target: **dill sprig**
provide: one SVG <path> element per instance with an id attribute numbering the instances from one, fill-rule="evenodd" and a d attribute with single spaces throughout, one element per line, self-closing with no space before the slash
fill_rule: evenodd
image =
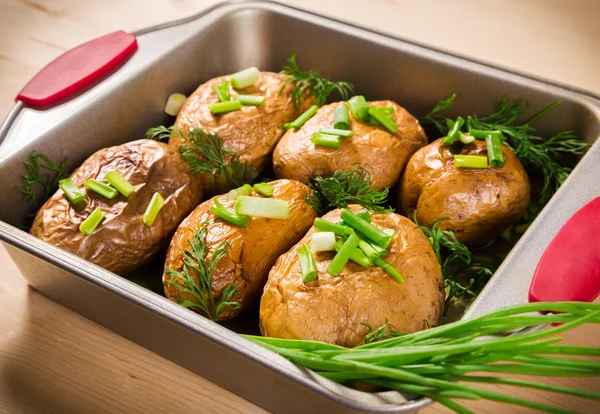
<path id="1" fill-rule="evenodd" d="M 179 146 L 179 150 L 182 160 L 188 164 L 192 173 L 199 174 L 209 174 L 208 184 L 212 187 L 215 183 L 215 177 L 219 177 L 221 188 L 224 188 L 227 183 L 231 183 L 235 186 L 242 186 L 243 184 L 250 183 L 256 178 L 257 174 L 249 164 L 240 160 L 239 154 L 232 149 L 225 147 L 223 139 L 217 134 L 208 132 L 201 128 L 194 128 L 189 131 L 187 137 L 178 129 L 180 136 L 187 142 Z"/>
<path id="2" fill-rule="evenodd" d="M 498 130 L 502 132 L 502 139 L 514 152 L 528 170 L 541 174 L 543 184 L 540 192 L 538 206 L 543 207 L 565 180 L 576 164 L 578 159 L 585 151 L 589 144 L 584 142 L 572 131 L 563 131 L 547 139 L 535 135 L 535 129 L 532 124 L 561 104 L 560 100 L 547 107 L 523 123 L 517 123 L 528 108 L 528 104 L 520 100 L 509 103 L 505 95 L 496 106 L 494 112 L 486 116 L 470 115 L 465 117 L 466 121 L 462 131 L 467 132 L 472 129 L 483 130 Z M 438 103 L 425 117 L 421 118 L 421 122 L 434 124 L 442 134 L 446 134 L 452 119 L 444 117 L 438 114 L 453 105 L 458 94 L 453 94 L 448 98 Z"/>
<path id="3" fill-rule="evenodd" d="M 312 194 L 306 198 L 306 202 L 316 211 L 320 214 L 336 208 L 343 208 L 350 204 L 358 204 L 372 212 L 380 214 L 389 214 L 394 209 L 384 207 L 387 201 L 389 191 L 388 187 L 370 188 L 372 184 L 370 177 L 370 173 L 363 168 L 347 171 L 336 170 L 331 178 L 316 177 L 308 186 L 313 190 Z"/>
<path id="4" fill-rule="evenodd" d="M 151 128 L 146 131 L 146 138 L 149 139 L 155 140 L 160 142 L 165 141 L 169 139 L 173 129 L 173 126 L 169 127 L 161 126 Z"/>
<path id="5" fill-rule="evenodd" d="M 211 287 L 211 280 L 218 263 L 230 252 L 230 245 L 226 242 L 222 242 L 215 247 L 210 259 L 206 258 L 208 251 L 206 236 L 208 230 L 207 223 L 203 223 L 189 242 L 191 248 L 184 251 L 184 262 L 182 272 L 178 272 L 170 268 L 166 269 L 166 274 L 183 282 L 184 286 L 171 279 L 166 281 L 180 290 L 193 296 L 196 302 L 180 297 L 176 298 L 177 302 L 184 307 L 198 309 L 211 320 L 216 321 L 222 310 L 229 307 L 240 308 L 240 303 L 232 300 L 238 289 L 232 284 L 228 285 L 224 290 L 218 305 Z M 198 277 L 197 283 L 192 273 Z"/>
<path id="6" fill-rule="evenodd" d="M 396 327 L 392 324 L 388 322 L 387 317 L 385 323 L 379 327 L 374 329 L 371 325 L 365 322 L 360 322 L 360 324 L 365 326 L 370 330 L 364 337 L 363 343 L 366 344 L 383 340 L 404 335 L 404 334 L 398 331 Z"/>
<path id="7" fill-rule="evenodd" d="M 306 97 L 313 96 L 315 99 L 315 104 L 321 106 L 325 104 L 328 98 L 333 91 L 337 90 L 343 100 L 347 100 L 350 94 L 354 92 L 354 87 L 351 83 L 343 81 L 332 81 L 315 70 L 311 70 L 307 72 L 300 70 L 296 61 L 296 55 L 295 53 L 287 60 L 288 64 L 283 69 L 281 73 L 292 76 L 282 81 L 281 93 L 289 83 L 294 83 L 294 89 L 292 95 L 292 100 L 293 104 L 296 109 L 300 108 L 302 101 Z"/>
<path id="8" fill-rule="evenodd" d="M 65 171 L 67 159 L 64 159 L 57 165 L 45 155 L 34 151 L 29 156 L 29 162 L 24 162 L 24 164 L 27 174 L 21 177 L 24 180 L 25 184 L 19 187 L 23 200 L 39 208 L 40 206 L 37 202 L 35 187 L 43 187 L 43 201 L 45 202 L 56 189 L 58 187 L 58 183 L 61 179 L 68 178 L 69 174 Z"/>

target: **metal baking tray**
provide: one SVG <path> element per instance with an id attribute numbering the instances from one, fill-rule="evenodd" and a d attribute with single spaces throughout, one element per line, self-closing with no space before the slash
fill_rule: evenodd
<path id="1" fill-rule="evenodd" d="M 505 94 L 529 101 L 532 113 L 559 99 L 565 103 L 543 122 L 542 135 L 573 128 L 590 144 L 600 135 L 600 98 L 590 93 L 506 70 L 275 3 L 251 1 L 223 3 L 193 17 L 136 32 L 139 48 L 129 60 L 99 82 L 69 100 L 40 111 L 18 103 L 0 128 L 0 220 L 0 239 L 30 285 L 52 299 L 195 372 L 272 411 L 296 413 L 316 412 L 348 412 L 405 413 L 420 409 L 432 402 L 426 398 L 407 399 L 397 392 L 365 393 L 332 383 L 239 336 L 236 332 L 214 323 L 134 283 L 35 238 L 7 223 L 21 220 L 32 211 L 15 202 L 20 196 L 17 186 L 23 173 L 23 162 L 34 149 L 56 160 L 68 157 L 68 168 L 73 169 L 96 150 L 143 137 L 146 128 L 170 122 L 162 109 L 167 96 L 174 91 L 189 93 L 205 80 L 250 66 L 277 72 L 295 50 L 303 67 L 314 67 L 335 79 L 349 80 L 370 99 L 393 99 L 418 116 L 424 113 L 439 100 L 457 91 L 460 98 L 450 114 L 490 112 L 494 101 Z M 600 144 L 595 144 L 515 247 L 467 313 L 468 317 L 507 305 L 526 302 L 529 282 L 542 252 L 567 219 L 588 201 L 600 194 Z M 163 256 L 137 273 L 160 276 Z"/>

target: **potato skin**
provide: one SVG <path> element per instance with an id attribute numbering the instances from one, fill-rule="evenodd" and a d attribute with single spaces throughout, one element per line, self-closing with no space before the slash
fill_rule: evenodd
<path id="1" fill-rule="evenodd" d="M 241 90 L 236 90 L 230 85 L 230 97 L 239 94 L 265 96 L 265 104 L 258 106 L 243 106 L 241 110 L 220 114 L 212 114 L 207 105 L 219 101 L 214 87 L 224 79 L 230 83 L 231 76 L 222 76 L 212 79 L 201 85 L 195 91 L 187 100 L 177 116 L 174 129 L 168 143 L 177 149 L 185 141 L 181 136 L 181 132 L 186 136 L 191 128 L 199 127 L 218 135 L 224 140 L 224 147 L 232 149 L 239 154 L 240 160 L 246 162 L 259 174 L 269 162 L 272 151 L 284 132 L 284 123 L 292 121 L 312 104 L 312 99 L 306 99 L 298 110 L 294 109 L 291 99 L 293 88 L 291 84 L 281 90 L 283 80 L 288 79 L 287 75 L 269 72 L 261 72 L 259 80 L 253 85 Z M 222 188 L 217 184 L 215 190 L 209 192 L 214 193 L 218 190 L 225 190 L 235 187 L 230 183 Z M 208 182 L 203 188 L 209 189 Z"/>
<path id="2" fill-rule="evenodd" d="M 401 283 L 376 266 L 366 269 L 352 262 L 347 263 L 339 276 L 333 277 L 325 272 L 335 254 L 328 252 L 314 254 L 319 279 L 305 284 L 302 279 L 297 252 L 302 243 L 307 242 L 311 247 L 311 235 L 315 232 L 314 227 L 290 250 L 280 257 L 270 272 L 260 304 L 260 324 L 262 335 L 272 337 L 323 341 L 348 347 L 361 345 L 369 329 L 360 322 L 368 323 L 374 328 L 381 326 L 387 320 L 401 332 L 410 333 L 425 329 L 426 323 L 436 325 L 442 313 L 444 301 L 443 281 L 440 267 L 430 244 L 422 232 L 415 228 L 415 224 L 406 218 L 394 213 L 388 215 L 372 214 L 372 223 L 379 228 L 391 228 L 397 231 L 385 260 L 397 269 L 403 276 L 406 283 Z M 330 221 L 340 221 L 341 208 L 327 213 L 323 218 Z M 359 211 L 361 206 L 351 205 L 353 211 Z"/>
<path id="3" fill-rule="evenodd" d="M 399 178 L 410 156 L 429 141 L 418 121 L 403 108 L 394 102 L 385 100 L 368 103 L 373 106 L 378 107 L 394 106 L 393 120 L 399 128 L 396 134 L 391 134 L 382 125 L 371 125 L 354 119 L 350 111 L 349 115 L 350 123 L 349 129 L 354 132 L 354 136 L 343 139 L 340 148 L 330 148 L 322 146 L 315 146 L 311 141 L 312 134 L 323 128 L 332 128 L 335 108 L 344 102 L 334 103 L 321 107 L 316 114 L 299 129 L 289 129 L 274 150 L 273 157 L 274 169 L 277 177 L 297 180 L 306 183 L 317 176 L 330 177 L 337 170 L 354 170 L 360 165 L 368 170 L 371 176 L 373 187 L 384 186 L 392 186 Z"/>
<path id="4" fill-rule="evenodd" d="M 227 242 L 231 246 L 229 254 L 219 262 L 211 280 L 211 284 L 214 296 L 220 301 L 223 290 L 232 282 L 238 289 L 237 295 L 233 299 L 241 304 L 240 308 L 224 308 L 217 319 L 223 320 L 232 318 L 257 302 L 270 269 L 278 257 L 299 240 L 312 224 L 317 214 L 304 200 L 312 191 L 306 186 L 296 181 L 286 180 L 277 180 L 269 183 L 275 187 L 272 198 L 289 201 L 290 213 L 286 220 L 255 217 L 244 227 L 233 225 L 214 216 L 209 210 L 215 203 L 211 199 L 201 204 L 181 223 L 172 240 L 168 251 L 163 281 L 166 296 L 171 299 L 182 297 L 193 301 L 193 298 L 166 281 L 168 280 L 181 281 L 166 274 L 166 269 L 170 268 L 179 272 L 182 271 L 184 250 L 189 247 L 189 242 L 203 223 L 208 223 L 208 230 L 206 240 L 208 246 L 215 246 L 222 242 Z M 227 195 L 221 195 L 216 198 L 226 207 L 231 208 L 234 202 L 227 200 Z M 261 196 L 257 192 L 253 191 L 252 196 Z"/>
<path id="5" fill-rule="evenodd" d="M 198 204 L 201 192 L 186 173 L 187 168 L 170 146 L 151 140 L 140 140 L 104 149 L 92 154 L 69 178 L 86 194 L 86 201 L 73 206 L 59 189 L 38 211 L 30 231 L 32 235 L 79 256 L 110 271 L 121 274 L 131 271 L 147 261 L 166 244 L 180 222 Z M 120 194 L 110 201 L 82 185 L 87 179 L 94 179 L 104 182 L 105 173 L 115 169 L 135 187 L 135 192 L 126 198 Z M 165 200 L 165 204 L 152 226 L 146 226 L 141 220 L 154 192 L 159 192 Z M 79 232 L 79 226 L 97 207 L 107 214 L 105 219 L 89 237 Z"/>
<path id="6" fill-rule="evenodd" d="M 520 219 L 528 206 L 530 198 L 530 186 L 528 177 L 522 165 L 511 149 L 502 144 L 505 164 L 503 168 L 472 169 L 455 167 L 452 153 L 439 139 L 416 152 L 409 162 L 401 181 L 398 199 L 399 206 L 410 217 L 416 208 L 418 223 L 431 227 L 435 222 L 443 218 L 449 218 L 440 223 L 440 227 L 453 231 L 459 241 L 468 246 L 479 246 L 484 245 Z M 465 154 L 487 156 L 486 143 L 477 139 L 471 144 L 464 146 L 460 153 Z"/>

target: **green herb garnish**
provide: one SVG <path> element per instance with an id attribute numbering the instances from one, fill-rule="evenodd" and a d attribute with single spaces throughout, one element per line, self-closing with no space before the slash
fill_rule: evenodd
<path id="1" fill-rule="evenodd" d="M 403 333 L 400 333 L 394 325 L 388 322 L 386 317 L 386 322 L 379 327 L 374 329 L 371 325 L 365 322 L 360 322 L 360 324 L 365 326 L 370 330 L 365 336 L 363 342 L 365 344 L 376 342 L 387 339 L 404 335 Z"/>
<path id="2" fill-rule="evenodd" d="M 348 171 L 336 170 L 332 177 L 317 177 L 308 185 L 314 192 L 306 198 L 306 202 L 320 214 L 333 209 L 346 207 L 350 204 L 358 204 L 370 211 L 374 213 L 383 214 L 389 214 L 394 210 L 383 206 L 387 203 L 387 198 L 389 191 L 388 187 L 370 188 L 372 184 L 370 177 L 370 173 L 364 168 Z"/>
<path id="3" fill-rule="evenodd" d="M 161 126 L 151 128 L 146 131 L 146 138 L 154 140 L 161 142 L 166 141 L 170 138 L 173 128 L 173 126 L 169 127 Z"/>
<path id="4" fill-rule="evenodd" d="M 232 300 L 238 289 L 231 283 L 223 291 L 221 301 L 217 304 L 218 300 L 214 296 L 211 285 L 212 276 L 219 262 L 228 255 L 231 246 L 226 242 L 219 243 L 214 250 L 210 259 L 207 258 L 208 248 L 206 241 L 206 235 L 208 231 L 208 223 L 203 223 L 189 242 L 191 249 L 185 249 L 184 256 L 184 262 L 182 272 L 178 272 L 170 268 L 166 269 L 166 274 L 181 281 L 183 285 L 173 280 L 166 281 L 180 290 L 193 296 L 197 301 L 193 301 L 179 297 L 175 299 L 179 304 L 187 308 L 194 308 L 200 311 L 211 320 L 216 321 L 221 311 L 230 307 L 239 309 L 240 303 Z"/>
<path id="5" fill-rule="evenodd" d="M 25 184 L 19 187 L 23 200 L 39 208 L 40 206 L 37 202 L 35 188 L 41 186 L 43 190 L 43 201 L 45 202 L 56 189 L 60 180 L 68 178 L 69 174 L 65 171 L 67 159 L 63 159 L 58 165 L 49 159 L 49 157 L 43 154 L 32 152 L 29 157 L 29 162 L 23 163 L 28 174 L 21 177 L 24 180 Z"/>
<path id="6" fill-rule="evenodd" d="M 294 88 L 292 95 L 292 103 L 296 109 L 301 108 L 302 100 L 313 95 L 316 105 L 321 106 L 325 104 L 332 91 L 337 90 L 343 100 L 347 100 L 349 95 L 354 92 L 354 87 L 351 83 L 343 81 L 334 82 L 325 77 L 315 70 L 311 70 L 307 72 L 301 71 L 296 62 L 296 55 L 295 53 L 287 60 L 288 64 L 283 69 L 281 73 L 292 76 L 282 81 L 281 93 L 289 83 L 294 83 Z"/>

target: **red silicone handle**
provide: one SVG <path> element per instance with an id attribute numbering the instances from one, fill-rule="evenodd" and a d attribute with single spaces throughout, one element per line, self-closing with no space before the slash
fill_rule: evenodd
<path id="1" fill-rule="evenodd" d="M 137 42 L 135 36 L 123 31 L 117 31 L 78 46 L 61 55 L 41 70 L 21 91 L 16 98 L 33 107 L 44 107 L 58 102 L 69 97 L 93 83 L 123 62 L 133 54 L 137 48 Z"/>
<path id="2" fill-rule="evenodd" d="M 600 293 L 600 196 L 587 204 L 568 220 L 552 241 L 544 253 L 536 269 L 529 292 L 529 301 L 549 301 L 553 302 L 562 301 L 578 301 L 593 302 Z"/>

